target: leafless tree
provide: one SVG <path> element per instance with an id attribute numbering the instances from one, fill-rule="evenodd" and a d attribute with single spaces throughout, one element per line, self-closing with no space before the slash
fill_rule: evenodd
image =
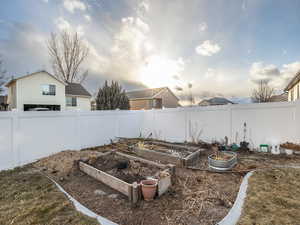
<path id="1" fill-rule="evenodd" d="M 187 98 L 190 106 L 191 106 L 195 105 L 195 101 L 192 91 L 192 87 L 193 87 L 192 83 L 189 83 L 187 84 L 188 92 L 186 95 Z M 174 88 L 176 89 L 176 90 L 180 92 L 182 92 L 186 90 L 180 86 L 178 86 Z"/>
<path id="2" fill-rule="evenodd" d="M 257 103 L 266 102 L 270 102 L 271 97 L 274 95 L 275 90 L 271 87 L 269 86 L 268 82 L 264 81 L 260 81 L 258 85 L 257 89 L 253 90 L 252 97 L 252 101 Z"/>
<path id="3" fill-rule="evenodd" d="M 89 49 L 80 38 L 77 32 L 71 33 L 67 31 L 64 31 L 58 34 L 52 33 L 51 32 L 51 36 L 47 42 L 47 45 L 52 65 L 55 76 L 60 79 L 64 81 L 69 83 L 76 82 L 82 83 L 86 78 L 88 74 L 87 70 L 83 72 L 80 67 L 89 54 Z"/>
<path id="4" fill-rule="evenodd" d="M 7 81 L 6 76 L 6 70 L 4 69 L 3 62 L 1 55 L 0 56 L 0 92 L 1 94 L 4 90 L 3 86 L 6 82 Z"/>

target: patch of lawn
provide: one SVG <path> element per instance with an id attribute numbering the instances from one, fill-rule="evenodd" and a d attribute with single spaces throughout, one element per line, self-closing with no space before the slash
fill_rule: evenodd
<path id="1" fill-rule="evenodd" d="M 86 216 L 77 211 L 72 204 L 63 193 L 58 190 L 56 186 L 52 182 L 29 166 L 18 168 L 12 170 L 4 171 L 0 172 L 0 224 L 4 225 L 8 224 L 13 225 L 88 225 L 93 225 L 100 224 L 94 219 Z"/>
<path id="2" fill-rule="evenodd" d="M 300 223 L 300 169 L 285 168 L 283 169 L 276 169 L 256 172 L 250 177 L 246 200 L 241 218 L 238 225 L 295 225 Z"/>

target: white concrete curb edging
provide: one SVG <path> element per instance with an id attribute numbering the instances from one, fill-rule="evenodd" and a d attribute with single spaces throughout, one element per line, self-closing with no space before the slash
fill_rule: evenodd
<path id="1" fill-rule="evenodd" d="M 49 178 L 58 188 L 58 189 L 66 195 L 74 205 L 77 211 L 78 211 L 84 214 L 85 215 L 90 216 L 88 217 L 96 218 L 100 225 L 119 225 L 105 218 L 98 215 L 89 209 L 84 206 L 76 200 L 63 189 L 60 185 L 50 178 Z"/>
<path id="2" fill-rule="evenodd" d="M 239 190 L 236 200 L 234 203 L 233 207 L 231 208 L 229 212 L 217 225 L 235 225 L 238 221 L 242 212 L 243 206 L 244 201 L 246 197 L 246 195 L 248 184 L 248 180 L 253 173 L 253 171 L 252 171 L 248 173 L 247 173 L 245 177 L 244 177 Z"/>

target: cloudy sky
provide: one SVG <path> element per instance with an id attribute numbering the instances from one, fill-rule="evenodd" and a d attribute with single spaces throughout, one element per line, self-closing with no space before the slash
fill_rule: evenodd
<path id="1" fill-rule="evenodd" d="M 300 0 L 294 0 L 134 0 L 6 0 L 1 2 L 0 13 L 0 53 L 5 61 L 5 65 L 10 75 L 18 76 L 44 69 L 51 71 L 47 50 L 45 43 L 51 32 L 58 32 L 65 29 L 78 32 L 90 49 L 90 55 L 84 65 L 89 71 L 90 75 L 85 84 L 92 93 L 107 79 L 120 81 L 126 89 L 139 89 L 145 87 L 153 87 L 168 86 L 174 89 L 177 85 L 183 88 L 182 92 L 175 92 L 179 95 L 186 95 L 188 83 L 193 83 L 193 92 L 197 99 L 218 95 L 229 97 L 248 97 L 258 80 L 267 80 L 276 90 L 281 90 L 300 67 L 300 46 L 299 42 L 300 20 Z"/>

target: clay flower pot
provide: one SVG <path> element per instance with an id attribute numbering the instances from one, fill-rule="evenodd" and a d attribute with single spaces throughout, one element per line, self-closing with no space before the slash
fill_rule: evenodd
<path id="1" fill-rule="evenodd" d="M 156 193 L 157 185 L 157 180 L 149 179 L 147 180 L 145 180 L 141 181 L 142 191 L 142 195 L 143 193 L 144 200 L 149 201 L 153 200 L 154 197 Z"/>

